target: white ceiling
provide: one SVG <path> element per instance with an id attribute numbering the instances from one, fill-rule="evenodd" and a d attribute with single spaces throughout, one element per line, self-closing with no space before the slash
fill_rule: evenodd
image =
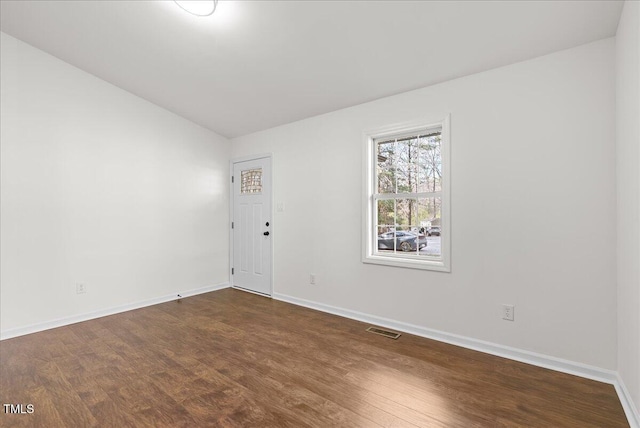
<path id="1" fill-rule="evenodd" d="M 245 1 L 221 0 L 214 15 L 205 19 L 189 15 L 171 1 L 2 1 L 0 13 L 1 30 L 109 82 L 227 137 L 235 137 L 297 120 L 535 57 L 615 35 L 622 8 L 620 1 Z"/>

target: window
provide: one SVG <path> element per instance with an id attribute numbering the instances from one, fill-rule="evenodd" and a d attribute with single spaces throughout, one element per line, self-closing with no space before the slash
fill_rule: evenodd
<path id="1" fill-rule="evenodd" d="M 365 187 L 363 246 L 363 262 L 432 270 L 450 271 L 449 172 L 449 117 L 435 123 L 392 127 L 365 133 Z"/>

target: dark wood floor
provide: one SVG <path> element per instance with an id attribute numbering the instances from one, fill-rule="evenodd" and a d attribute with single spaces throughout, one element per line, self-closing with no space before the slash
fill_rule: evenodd
<path id="1" fill-rule="evenodd" d="M 397 341 L 365 332 L 365 324 L 231 289 L 227 289 L 176 301 L 0 342 L 0 400 L 4 403 L 34 404 L 34 414 L 0 414 L 0 426 L 61 427 L 126 427 L 130 426 L 177 427 L 237 426 L 242 427 L 494 427 L 501 426 L 554 427 L 628 427 L 622 407 L 612 386 L 405 334 Z"/>

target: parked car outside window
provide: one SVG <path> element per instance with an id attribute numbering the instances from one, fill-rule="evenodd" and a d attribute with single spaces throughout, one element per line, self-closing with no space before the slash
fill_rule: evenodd
<path id="1" fill-rule="evenodd" d="M 440 227 L 436 226 L 435 226 L 428 229 L 427 234 L 429 236 L 440 236 L 441 232 Z"/>
<path id="2" fill-rule="evenodd" d="M 390 232 L 384 233 L 378 236 L 378 250 L 400 250 L 405 252 L 416 251 L 427 246 L 427 240 L 425 236 L 421 234 L 417 234 L 403 231 L 399 231 L 395 232 Z M 394 234 L 395 236 L 395 247 L 394 244 Z"/>

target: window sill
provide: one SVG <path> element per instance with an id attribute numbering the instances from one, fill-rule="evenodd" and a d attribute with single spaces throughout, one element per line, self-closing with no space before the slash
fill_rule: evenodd
<path id="1" fill-rule="evenodd" d="M 362 261 L 363 263 L 383 265 L 397 267 L 445 272 L 449 272 L 451 271 L 450 267 L 441 260 L 435 260 L 413 259 L 405 257 L 378 255 L 366 255 Z"/>

